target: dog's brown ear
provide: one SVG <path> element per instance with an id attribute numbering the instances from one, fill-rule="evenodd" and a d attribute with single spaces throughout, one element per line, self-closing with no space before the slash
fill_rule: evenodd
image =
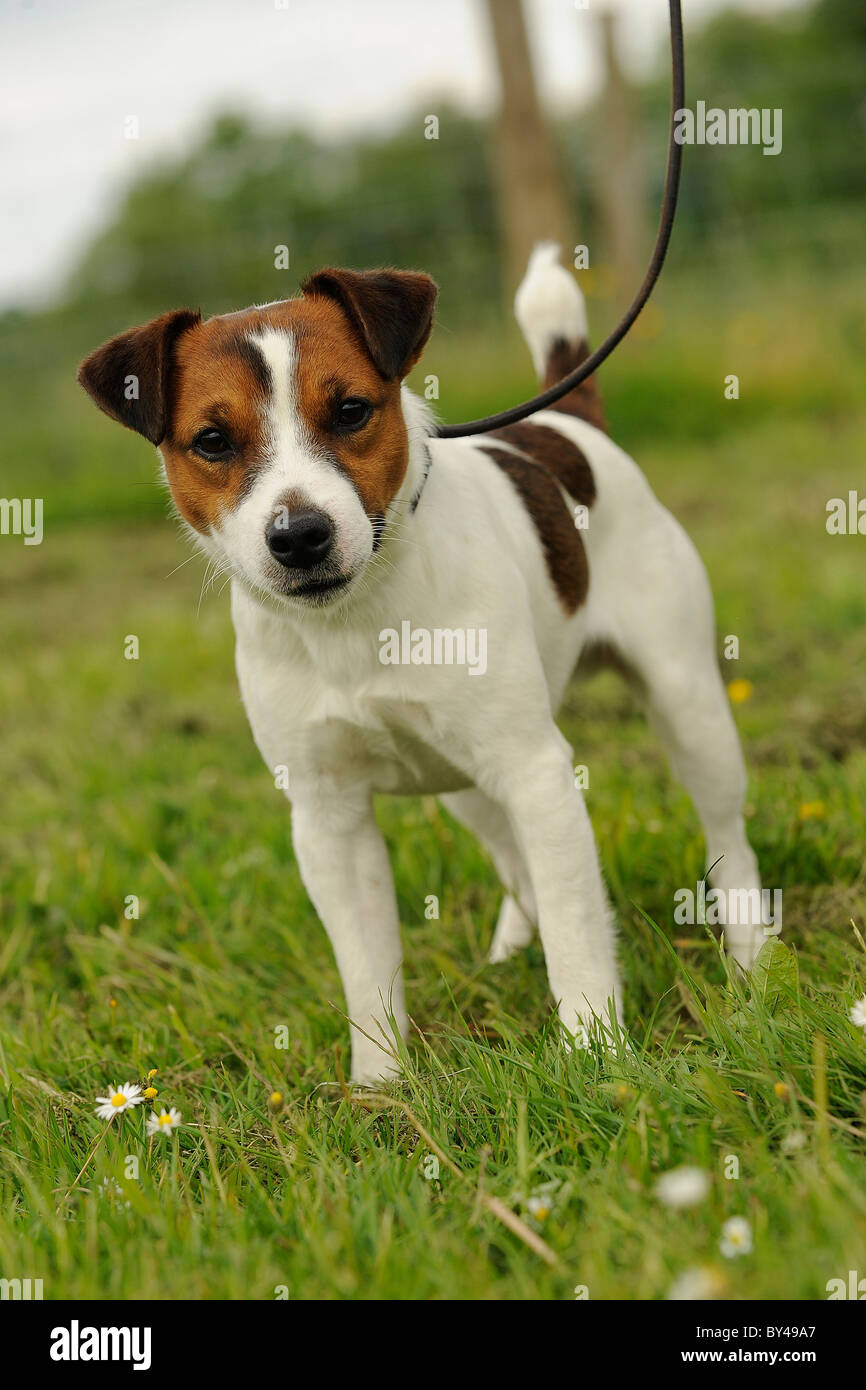
<path id="1" fill-rule="evenodd" d="M 113 338 L 92 353 L 79 367 L 78 380 L 100 408 L 112 418 L 158 445 L 165 436 L 168 421 L 167 391 L 173 345 L 182 332 L 200 321 L 200 313 L 191 310 L 179 309 L 164 314 L 145 325 L 131 329 Z"/>
<path id="2" fill-rule="evenodd" d="M 403 378 L 419 358 L 431 331 L 434 306 L 438 292 L 437 284 L 427 274 L 386 269 L 362 272 L 327 267 L 307 279 L 301 287 L 304 294 L 326 296 L 339 304 L 360 336 L 375 366 L 385 379 Z"/>

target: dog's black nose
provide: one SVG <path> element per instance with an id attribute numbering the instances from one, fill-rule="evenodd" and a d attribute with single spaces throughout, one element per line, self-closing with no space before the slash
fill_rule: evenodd
<path id="1" fill-rule="evenodd" d="M 332 543 L 334 530 L 331 519 L 321 510 L 312 509 L 278 517 L 267 526 L 266 542 L 270 552 L 279 563 L 288 568 L 309 569 L 325 560 Z"/>

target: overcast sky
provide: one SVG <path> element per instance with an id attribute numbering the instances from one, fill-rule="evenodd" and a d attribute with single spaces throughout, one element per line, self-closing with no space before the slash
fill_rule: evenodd
<path id="1" fill-rule="evenodd" d="M 185 149 L 215 111 L 233 105 L 273 122 L 297 122 L 327 137 L 384 126 L 446 94 L 476 112 L 489 109 L 497 93 L 482 0 L 0 0 L 0 306 L 48 298 L 90 235 L 103 224 L 125 182 L 157 155 Z M 593 12 L 604 0 L 540 0 L 525 0 L 543 98 L 553 107 L 591 97 L 598 76 Z M 650 66 L 668 42 L 666 0 L 614 0 L 621 13 L 625 56 L 635 72 Z M 726 0 L 684 0 L 687 25 L 723 7 Z M 804 0 L 739 0 L 739 8 L 766 11 L 798 5 Z M 141 137 L 125 139 L 124 121 L 137 116 Z"/>

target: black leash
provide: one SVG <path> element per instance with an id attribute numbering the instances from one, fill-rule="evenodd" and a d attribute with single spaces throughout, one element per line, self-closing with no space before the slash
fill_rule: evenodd
<path id="1" fill-rule="evenodd" d="M 590 376 L 606 359 L 631 328 L 648 299 L 662 269 L 669 243 L 676 209 L 681 167 L 682 146 L 675 139 L 676 124 L 675 113 L 685 105 L 685 90 L 682 21 L 680 0 L 669 0 L 671 41 L 672 89 L 671 121 L 665 182 L 659 225 L 653 252 L 645 277 L 633 302 L 614 330 L 584 362 L 562 380 L 530 400 L 494 415 L 462 424 L 440 426 L 437 430 L 438 437 L 453 438 L 479 434 L 517 422 L 538 411 L 552 405 Z"/>

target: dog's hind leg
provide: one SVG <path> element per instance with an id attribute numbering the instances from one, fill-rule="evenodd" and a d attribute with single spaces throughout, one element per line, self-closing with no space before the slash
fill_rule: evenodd
<path id="1" fill-rule="evenodd" d="M 479 768 L 479 782 L 486 792 L 504 806 L 525 860 L 535 893 L 539 930 L 551 990 L 567 1033 L 583 1039 L 594 1018 L 607 1030 L 619 1012 L 615 933 L 601 875 L 592 828 L 580 789 L 575 786 L 572 751 L 540 700 L 527 705 L 519 736 L 507 726 L 507 718 L 491 732 L 508 754 Z"/>
<path id="2" fill-rule="evenodd" d="M 673 773 L 689 793 L 701 820 L 706 840 L 705 867 L 715 866 L 710 875 L 711 886 L 726 893 L 725 944 L 738 964 L 748 970 L 768 935 L 763 929 L 761 887 L 756 858 L 746 836 L 743 813 L 747 777 L 739 739 L 718 665 L 712 595 L 704 568 L 689 539 L 670 515 L 662 511 L 651 542 L 637 540 L 629 548 L 627 588 L 621 580 L 622 600 L 610 609 L 612 644 L 637 677 L 649 719 L 664 745 Z"/>
<path id="3" fill-rule="evenodd" d="M 536 910 L 534 893 L 526 864 L 504 810 L 486 794 L 476 789 L 467 790 L 444 795 L 440 799 L 452 815 L 476 836 L 490 856 L 501 882 L 506 889 L 489 954 L 490 963 L 500 963 L 530 943 L 536 931 Z"/>

